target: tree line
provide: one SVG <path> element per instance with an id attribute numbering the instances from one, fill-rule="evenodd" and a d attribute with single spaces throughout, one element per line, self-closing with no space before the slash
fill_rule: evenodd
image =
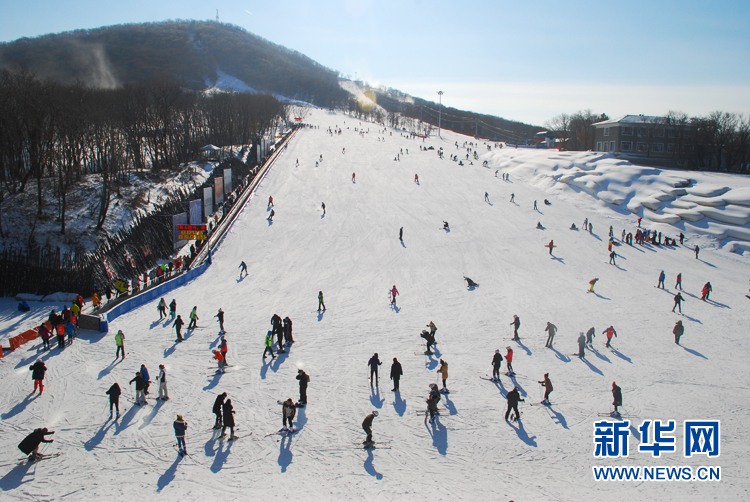
<path id="1" fill-rule="evenodd" d="M 55 197 L 60 232 L 65 234 L 66 216 L 66 194 L 83 176 L 92 174 L 101 178 L 95 229 L 101 230 L 119 181 L 133 171 L 173 169 L 186 162 L 200 158 L 199 148 L 208 144 L 229 145 L 254 143 L 278 121 L 286 119 L 286 106 L 270 95 L 243 93 L 202 93 L 184 89 L 177 81 L 167 78 L 126 85 L 116 89 L 95 89 L 79 83 L 68 85 L 38 78 L 26 70 L 1 70 L 0 75 L 0 204 L 5 194 L 19 193 L 36 186 L 36 218 L 49 217 L 47 201 Z M 0 236 L 3 236 L 2 216 L 0 212 Z"/>

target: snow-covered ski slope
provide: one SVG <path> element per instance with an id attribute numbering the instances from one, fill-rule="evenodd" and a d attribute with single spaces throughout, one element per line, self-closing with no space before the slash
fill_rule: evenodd
<path id="1" fill-rule="evenodd" d="M 314 110 L 305 119 L 321 127 L 300 131 L 268 175 L 201 277 L 175 293 L 179 313 L 186 319 L 192 306 L 198 306 L 199 326 L 179 345 L 168 322 L 159 321 L 155 302 L 112 321 L 109 335 L 87 333 L 71 347 L 42 356 L 49 368 L 44 396 L 29 396 L 33 387 L 28 366 L 39 356 L 31 343 L 0 361 L 4 391 L 0 398 L 0 488 L 3 500 L 444 500 L 739 500 L 748 498 L 748 386 L 747 381 L 748 258 L 712 247 L 708 237 L 687 233 L 686 247 L 618 246 L 617 267 L 608 264 L 607 229 L 635 231 L 636 217 L 566 185 L 540 181 L 524 170 L 534 162 L 541 170 L 552 153 L 511 149 L 489 152 L 480 144 L 480 158 L 464 168 L 448 159 L 467 138 L 443 130 L 443 139 L 410 140 L 346 116 Z M 631 437 L 628 459 L 594 459 L 593 423 L 611 410 L 613 380 L 624 390 L 623 414 L 632 416 L 631 433 L 645 420 L 677 420 L 677 451 L 654 458 L 637 450 L 639 436 Z M 720 482 L 594 482 L 591 466 L 722 466 Z M 449 363 L 448 395 L 441 398 L 442 415 L 433 427 L 415 412 L 424 410 L 429 383 L 439 383 L 437 358 L 427 359 L 419 333 L 431 319 L 436 324 L 439 356 Z M 721 457 L 683 457 L 683 419 L 721 419 Z M 167 365 L 170 402 L 155 401 L 156 383 L 146 408 L 132 406 L 128 381 L 144 362 L 155 380 L 159 363 Z M 301 431 L 289 439 L 265 435 L 282 427 L 279 400 L 298 397 L 297 367 L 310 374 L 309 405 L 294 420 Z M 262 361 L 263 342 L 273 313 L 293 319 L 295 344 L 290 354 Z M 57 432 L 47 452 L 64 452 L 60 457 L 22 466 L 16 446 L 31 429 L 44 425 Z M 226 391 L 233 402 L 240 440 L 230 443 L 215 437 L 211 408 L 217 394 Z M 514 348 L 515 381 L 503 375 L 500 385 L 484 380 L 495 349 Z M 225 310 L 230 369 L 216 376 L 210 350 L 218 345 L 216 311 Z M 375 441 L 390 441 L 390 449 L 361 450 L 361 421 L 373 410 L 380 410 L 373 427 Z M 516 384 L 525 398 L 520 425 L 505 422 L 505 395 Z M 106 391 L 116 380 L 123 389 L 123 418 L 109 421 Z M 172 423 L 178 413 L 189 423 L 186 458 L 177 456 Z M 575 356 L 578 333 L 596 327 L 595 348 L 584 361 Z M 370 388 L 366 363 L 375 351 L 382 361 L 379 387 Z M 671 313 L 676 273 L 683 276 L 684 316 Z M 394 356 L 404 367 L 400 394 L 392 393 L 388 373 Z M 539 405 L 543 373 L 549 373 L 555 388 L 550 409 Z M 116 330 L 125 331 L 127 359 L 114 363 Z M 544 348 L 548 320 L 559 327 L 553 350 Z M 686 325 L 681 347 L 675 345 L 671 330 L 678 319 Z M 520 343 L 510 341 L 513 313 L 521 317 Z M 709 175 L 712 183 L 734 187 L 737 177 Z M 605 349 L 604 328 L 615 326 L 614 350 Z M 585 217 L 593 222 L 593 234 L 568 229 L 573 222 L 580 227 Z M 700 301 L 700 288 L 709 280 L 714 289 L 708 302 Z M 395 284 L 400 293 L 396 308 L 389 305 L 388 290 Z M 419 146 L 445 147 L 445 161 Z M 317 293 L 322 289 L 328 311 L 317 313 Z M 276 202 L 274 223 L 267 222 L 269 195 Z M 660 270 L 667 272 L 666 291 L 655 288 Z M 250 276 L 238 281 L 240 260 L 248 263 Z M 327 126 L 343 128 L 342 135 L 326 135 Z M 660 224 L 659 230 L 677 236 L 676 227 Z M 589 280 L 598 276 L 595 293 L 587 293 Z M 464 274 L 480 284 L 468 291 Z M 494 175 L 505 164 L 508 182 Z M 701 246 L 700 260 L 691 252 L 696 240 Z M 701 182 L 703 175 L 678 173 Z M 554 239 L 553 256 L 544 245 Z M 362 137 L 353 127 L 369 129 Z M 631 186 L 646 185 L 634 177 Z"/>

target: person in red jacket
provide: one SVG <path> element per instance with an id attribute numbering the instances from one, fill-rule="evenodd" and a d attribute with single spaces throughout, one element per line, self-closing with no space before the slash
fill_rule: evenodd
<path id="1" fill-rule="evenodd" d="M 613 327 L 614 326 L 611 326 L 607 328 L 601 333 L 606 334 L 607 338 L 606 348 L 610 348 L 611 341 L 613 336 L 617 338 L 617 334 Z"/>
<path id="2" fill-rule="evenodd" d="M 516 375 L 515 374 L 512 367 L 513 351 L 512 349 L 510 346 L 506 347 L 507 351 L 506 356 L 506 362 L 507 364 L 508 376 Z"/>

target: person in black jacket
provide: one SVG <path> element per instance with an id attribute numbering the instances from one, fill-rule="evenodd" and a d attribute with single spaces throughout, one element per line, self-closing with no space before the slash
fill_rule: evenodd
<path id="1" fill-rule="evenodd" d="M 136 372 L 135 377 L 128 384 L 136 383 L 136 390 L 135 405 L 147 404 L 145 397 L 146 382 L 140 372 Z"/>
<path id="2" fill-rule="evenodd" d="M 379 360 L 378 354 L 376 353 L 368 360 L 368 365 L 370 368 L 370 382 L 373 387 L 373 380 L 376 386 L 378 385 L 378 366 L 383 364 Z M 373 374 L 375 378 L 373 379 Z"/>
<path id="3" fill-rule="evenodd" d="M 29 461 L 34 461 L 44 456 L 38 452 L 38 448 L 41 443 L 51 443 L 54 441 L 44 439 L 45 435 L 50 435 L 55 433 L 54 431 L 50 431 L 46 428 L 37 428 L 23 440 L 17 447 L 25 454 L 29 455 Z"/>
<path id="4" fill-rule="evenodd" d="M 400 378 L 403 373 L 401 363 L 394 357 L 390 372 L 390 377 L 394 383 L 394 388 L 391 390 L 397 392 L 399 391 L 399 382 Z"/>
<path id="5" fill-rule="evenodd" d="M 425 339 L 426 343 L 426 349 L 425 353 L 426 355 L 430 355 L 434 352 L 431 351 L 431 346 L 435 344 L 435 338 L 433 333 L 426 331 L 428 330 L 423 330 L 420 336 Z"/>
<path id="6" fill-rule="evenodd" d="M 500 379 L 499 375 L 501 366 L 503 358 L 498 348 L 492 358 L 493 375 L 491 380 L 495 381 L 499 381 Z"/>
<path id="7" fill-rule="evenodd" d="M 121 390 L 118 384 L 114 383 L 106 393 L 109 395 L 110 407 L 110 418 L 112 418 L 112 413 L 114 407 L 116 410 L 116 418 L 119 418 L 119 398 L 121 394 Z"/>
<path id="8" fill-rule="evenodd" d="M 622 406 L 622 397 L 621 388 L 618 386 L 613 381 L 612 385 L 613 403 L 614 407 L 614 411 L 611 415 L 619 418 L 620 414 L 618 410 L 618 407 Z"/>
<path id="9" fill-rule="evenodd" d="M 188 423 L 183 419 L 182 415 L 177 415 L 177 419 L 173 423 L 173 425 L 177 442 L 178 452 L 182 455 L 187 455 L 186 449 L 185 436 Z"/>
<path id="10" fill-rule="evenodd" d="M 219 437 L 226 437 L 226 428 L 229 427 L 230 429 L 230 434 L 229 441 L 233 440 L 238 438 L 234 434 L 234 429 L 235 423 L 233 415 L 234 413 L 232 404 L 231 399 L 227 399 L 222 405 L 223 419 L 223 424 L 222 433 Z"/>
<path id="11" fill-rule="evenodd" d="M 175 327 L 177 337 L 176 342 L 182 342 L 183 338 L 181 334 L 181 329 L 184 324 L 184 321 L 182 320 L 180 315 L 177 315 L 177 317 L 174 323 L 173 322 L 173 327 Z"/>
<path id="12" fill-rule="evenodd" d="M 218 429 L 222 427 L 222 408 L 225 400 L 227 396 L 227 392 L 218 395 L 215 401 L 212 412 L 216 415 L 216 421 L 213 429 Z"/>
<path id="13" fill-rule="evenodd" d="M 272 335 L 276 335 L 279 348 L 277 353 L 285 353 L 283 342 L 283 336 L 282 319 L 278 314 L 274 314 L 271 319 L 272 329 Z"/>
<path id="14" fill-rule="evenodd" d="M 525 400 L 521 398 L 517 387 L 513 387 L 515 388 L 507 394 L 507 408 L 505 416 L 505 420 L 508 421 L 509 416 L 512 409 L 515 413 L 515 421 L 520 420 L 520 413 L 518 410 L 518 401 L 524 402 Z"/>
<path id="15" fill-rule="evenodd" d="M 290 345 L 294 343 L 294 340 L 292 336 L 292 321 L 288 316 L 283 319 L 283 331 L 285 342 L 286 344 Z"/>
<path id="16" fill-rule="evenodd" d="M 681 320 L 678 320 L 675 325 L 673 329 L 673 333 L 675 336 L 675 343 L 679 345 L 680 338 L 684 333 L 684 327 Z"/>
<path id="17" fill-rule="evenodd" d="M 302 369 L 298 369 L 298 374 L 296 378 L 299 382 L 299 394 L 300 392 L 299 404 L 303 405 L 307 405 L 307 388 L 310 377 Z"/>
<path id="18" fill-rule="evenodd" d="M 43 361 L 37 360 L 34 364 L 29 367 L 29 370 L 32 371 L 32 378 L 34 381 L 34 393 L 39 388 L 40 396 L 43 392 L 43 380 L 47 369 Z"/>

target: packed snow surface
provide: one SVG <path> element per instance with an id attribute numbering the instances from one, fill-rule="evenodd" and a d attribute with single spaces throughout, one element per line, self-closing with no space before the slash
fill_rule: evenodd
<path id="1" fill-rule="evenodd" d="M 746 500 L 750 486 L 747 371 L 750 268 L 741 235 L 747 228 L 748 182 L 738 177 L 637 167 L 605 155 L 478 146 L 479 159 L 467 158 L 464 143 L 475 140 L 443 130 L 443 139 L 412 140 L 395 131 L 315 109 L 305 119 L 321 128 L 300 131 L 260 186 L 203 275 L 173 294 L 183 319 L 197 305 L 200 325 L 178 345 L 169 321 L 159 320 L 155 302 L 114 320 L 107 334 L 86 332 L 70 347 L 41 354 L 39 342 L 26 344 L 0 361 L 4 391 L 0 399 L 0 488 L 3 500 L 599 500 Z M 595 482 L 591 466 L 722 466 L 722 479 L 714 482 Z M 623 414 L 631 418 L 629 458 L 594 459 L 593 423 L 611 411 L 613 380 L 624 390 Z M 682 457 L 684 419 L 721 419 L 721 457 Z M 616 245 L 617 266 L 608 264 L 607 230 L 635 232 L 637 216 L 646 213 L 642 225 L 675 237 L 685 231 L 685 247 Z M 676 420 L 677 451 L 654 458 L 637 450 L 642 420 Z M 161 363 L 167 367 L 170 401 L 154 401 L 158 385 L 153 383 L 147 407 L 133 406 L 128 382 L 143 363 L 154 381 Z M 289 438 L 269 434 L 281 428 L 281 400 L 298 397 L 297 368 L 311 375 L 308 407 L 299 409 L 295 422 L 300 431 Z M 292 352 L 263 361 L 263 343 L 273 313 L 294 320 Z M 63 455 L 27 465 L 16 446 L 34 427 L 55 429 L 54 442 L 42 450 Z M 229 443 L 212 430 L 214 397 L 223 391 L 233 400 L 239 440 Z M 433 426 L 420 417 L 430 382 L 439 384 L 438 358 L 449 362 L 448 394 L 441 398 L 442 414 Z M 49 304 L 32 303 L 32 313 L 19 314 L 8 300 L 0 316 L 4 339 L 37 323 L 48 313 Z M 485 380 L 495 349 L 514 348 L 515 379 L 503 375 L 498 384 Z M 211 352 L 219 343 L 215 313 L 225 310 L 230 368 L 217 376 Z M 505 422 L 506 393 L 517 386 L 524 399 L 520 424 Z M 49 366 L 44 395 L 34 395 L 28 366 L 40 357 Z M 172 423 L 179 413 L 189 423 L 186 458 L 176 454 Z M 382 448 L 362 450 L 362 420 L 373 410 L 380 411 L 372 429 Z M 120 420 L 109 420 L 106 391 L 116 381 L 123 389 Z M 438 354 L 428 359 L 419 333 L 430 320 L 437 325 Z M 595 350 L 578 359 L 577 337 L 593 325 Z M 392 392 L 388 374 L 394 356 L 404 365 L 400 393 Z M 379 386 L 369 386 L 367 360 L 377 351 L 382 362 Z M 672 313 L 675 277 L 682 272 L 683 315 Z M 544 373 L 554 384 L 551 407 L 538 406 Z M 125 331 L 127 358 L 114 361 L 116 330 Z M 545 348 L 547 321 L 560 328 L 552 349 Z M 686 325 L 681 345 L 675 345 L 671 329 L 679 319 Z M 521 317 L 520 342 L 510 341 L 512 315 Z M 611 324 L 618 332 L 610 351 L 601 332 Z M 700 301 L 701 287 L 709 280 L 714 288 L 709 301 Z M 593 223 L 593 233 L 569 229 L 573 222 L 580 228 L 585 218 Z M 323 292 L 328 311 L 317 313 L 318 290 Z M 267 197 L 273 196 L 275 217 L 268 222 Z M 238 280 L 240 261 L 248 263 L 249 276 Z M 661 270 L 667 274 L 666 289 L 655 288 Z M 395 284 L 400 294 L 391 307 L 388 292 Z M 672 223 L 648 217 L 652 214 L 679 217 Z M 700 204 L 700 198 L 724 200 L 724 205 Z M 342 135 L 328 135 L 328 127 L 342 127 Z M 597 277 L 595 293 L 587 293 L 590 279 Z M 463 275 L 480 284 L 468 290 Z M 463 159 L 464 167 L 448 158 L 453 153 Z"/>

